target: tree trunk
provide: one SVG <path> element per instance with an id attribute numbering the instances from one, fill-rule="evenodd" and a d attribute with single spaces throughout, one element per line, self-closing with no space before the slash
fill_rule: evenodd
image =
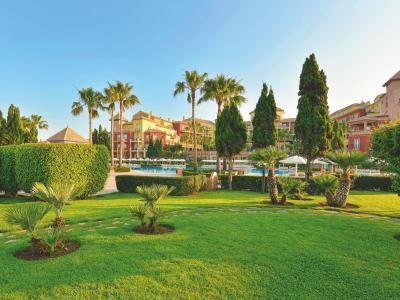
<path id="1" fill-rule="evenodd" d="M 325 194 L 325 195 L 327 202 L 328 206 L 334 207 L 338 206 L 336 204 L 335 197 L 330 191 L 326 191 Z"/>
<path id="2" fill-rule="evenodd" d="M 282 196 L 281 199 L 280 204 L 285 205 L 286 203 L 287 197 L 286 192 L 282 192 Z"/>
<path id="3" fill-rule="evenodd" d="M 307 181 L 312 177 L 311 162 L 312 161 L 311 158 L 307 158 L 307 160 L 305 168 L 305 180 Z"/>
<path id="4" fill-rule="evenodd" d="M 229 160 L 229 166 L 228 185 L 228 189 L 231 190 L 232 190 L 232 186 L 233 164 L 233 160 L 231 157 Z"/>
<path id="5" fill-rule="evenodd" d="M 216 161 L 217 165 L 216 167 L 217 173 L 219 175 L 221 171 L 220 164 L 220 158 L 218 152 L 217 153 Z M 220 116 L 221 112 L 221 108 L 222 104 L 220 103 L 218 103 L 217 119 Z"/>
<path id="6" fill-rule="evenodd" d="M 266 176 L 265 172 L 266 170 L 264 165 L 262 168 L 262 181 L 261 192 L 264 193 L 265 193 L 265 174 Z"/>
<path id="7" fill-rule="evenodd" d="M 92 111 L 93 110 L 89 109 L 89 144 L 92 144 Z"/>
<path id="8" fill-rule="evenodd" d="M 54 227 L 57 228 L 63 227 L 65 224 L 65 223 L 62 217 L 60 216 L 56 216 L 54 223 Z"/>
<path id="9" fill-rule="evenodd" d="M 337 192 L 335 198 L 335 203 L 337 207 L 346 207 L 348 197 L 350 189 L 350 175 L 346 173 L 344 173 L 339 179 L 339 183 Z"/>
<path id="10" fill-rule="evenodd" d="M 114 109 L 112 109 L 111 112 L 111 128 L 110 132 L 111 136 L 110 135 L 111 145 L 111 166 L 114 167 Z"/>
<path id="11" fill-rule="evenodd" d="M 196 173 L 198 169 L 197 156 L 197 142 L 195 118 L 195 104 L 196 106 L 195 97 L 195 92 L 192 92 L 191 98 L 192 104 L 192 122 L 193 140 L 194 159 L 194 170 Z"/>
<path id="12" fill-rule="evenodd" d="M 119 167 L 122 167 L 123 152 L 124 144 L 123 127 L 122 117 L 123 111 L 123 102 L 124 101 L 120 100 L 120 104 L 119 119 L 119 123 L 120 139 L 120 143 L 119 160 Z"/>
<path id="13" fill-rule="evenodd" d="M 277 183 L 273 168 L 270 168 L 268 174 L 268 186 L 272 204 L 278 204 L 278 192 Z"/>

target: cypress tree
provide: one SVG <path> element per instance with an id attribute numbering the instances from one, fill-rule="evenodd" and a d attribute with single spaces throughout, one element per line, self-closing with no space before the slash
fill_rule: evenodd
<path id="1" fill-rule="evenodd" d="M 271 145 L 276 145 L 277 139 L 277 133 L 275 125 L 276 115 L 276 104 L 273 91 L 272 89 L 268 89 L 268 87 L 264 82 L 263 84 L 262 91 L 256 106 L 254 117 L 252 122 L 253 126 L 253 134 L 252 138 L 253 148 L 264 148 Z"/>
<path id="2" fill-rule="evenodd" d="M 7 134 L 8 144 L 21 144 L 23 141 L 24 135 L 24 131 L 21 120 L 19 108 L 11 104 L 8 110 L 7 121 Z"/>
<path id="3" fill-rule="evenodd" d="M 3 145 L 5 145 L 7 143 L 6 140 L 7 124 L 5 119 L 4 119 L 2 111 L 0 109 L 0 146 Z"/>
<path id="4" fill-rule="evenodd" d="M 322 69 L 320 70 L 314 54 L 312 54 L 305 60 L 300 77 L 299 92 L 298 91 L 299 98 L 297 107 L 298 111 L 295 124 L 295 134 L 300 143 L 300 154 L 307 158 L 306 171 L 306 180 L 312 175 L 311 170 L 311 162 L 317 157 L 325 154 L 331 147 L 330 140 L 332 136 L 332 124 L 329 117 L 328 96 L 328 89 L 326 81 L 326 76 Z"/>
<path id="5" fill-rule="evenodd" d="M 334 120 L 332 126 L 332 135 L 331 146 L 332 150 L 341 150 L 345 148 L 346 133 L 345 132 L 345 125 L 342 123 L 337 122 L 337 120 Z"/>
<path id="6" fill-rule="evenodd" d="M 216 133 L 215 138 L 216 148 L 219 156 L 228 159 L 229 169 L 228 184 L 230 191 L 232 188 L 232 179 L 233 163 L 235 155 L 239 154 L 245 147 L 247 138 L 247 133 L 246 126 L 240 113 L 236 105 L 235 104 L 225 105 L 221 113 L 217 118 L 216 125 Z"/>

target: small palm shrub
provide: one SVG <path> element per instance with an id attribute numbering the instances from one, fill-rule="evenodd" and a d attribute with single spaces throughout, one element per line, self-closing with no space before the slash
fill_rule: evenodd
<path id="1" fill-rule="evenodd" d="M 43 252 L 43 244 L 38 234 L 37 230 L 38 226 L 42 220 L 44 218 L 51 208 L 50 206 L 45 206 L 38 204 L 30 204 L 17 207 L 13 207 L 9 208 L 5 211 L 5 220 L 8 224 L 12 225 L 16 225 L 25 230 L 31 235 L 31 241 L 32 247 L 35 252 L 39 253 Z"/>
<path id="2" fill-rule="evenodd" d="M 326 197 L 327 203 L 330 206 L 336 206 L 335 197 L 336 191 L 338 187 L 338 179 L 336 176 L 330 175 L 322 175 L 320 176 L 316 176 L 312 178 L 313 182 L 317 186 L 318 190 L 322 191 Z"/>
<path id="3" fill-rule="evenodd" d="M 45 206 L 38 204 L 30 204 L 26 205 L 8 208 L 5 212 L 5 219 L 8 224 L 12 225 L 16 225 L 25 230 L 31 235 L 31 241 L 38 239 L 37 234 L 37 228 L 39 224 L 49 211 L 52 208 L 49 206 Z"/>
<path id="4" fill-rule="evenodd" d="M 142 228 L 146 228 L 149 232 L 153 233 L 157 231 L 158 221 L 162 213 L 158 206 L 157 206 L 159 201 L 171 193 L 176 187 L 170 187 L 163 185 L 152 185 L 150 186 L 141 186 L 137 187 L 137 191 L 142 197 L 145 202 L 145 204 L 132 207 L 129 210 L 133 218 L 139 219 Z"/>
<path id="5" fill-rule="evenodd" d="M 61 227 L 50 227 L 42 234 L 41 235 L 41 240 L 42 240 L 45 247 L 46 252 L 50 254 L 50 255 L 54 253 L 56 249 L 56 248 L 60 248 L 64 247 L 64 229 Z"/>
<path id="6" fill-rule="evenodd" d="M 280 204 L 285 204 L 288 194 L 292 199 L 296 199 L 298 200 L 302 199 L 302 192 L 304 191 L 306 184 L 304 181 L 290 177 L 278 177 L 278 181 L 282 191 L 282 195 L 281 199 Z"/>
<path id="7" fill-rule="evenodd" d="M 328 158 L 332 161 L 338 164 L 341 169 L 342 169 L 342 173 L 340 177 L 337 191 L 335 195 L 335 201 L 334 206 L 341 207 L 346 207 L 346 205 L 350 189 L 351 183 L 351 179 L 350 175 L 356 166 L 360 165 L 362 163 L 368 158 L 368 155 L 369 154 L 357 151 L 352 151 L 340 150 L 328 154 Z"/>
<path id="8" fill-rule="evenodd" d="M 62 217 L 62 212 L 64 208 L 68 201 L 73 199 L 82 193 L 82 188 L 74 184 L 70 185 L 64 185 L 60 183 L 50 185 L 46 187 L 43 183 L 35 183 L 32 189 L 32 195 L 37 198 L 48 203 L 54 209 L 56 216 L 54 223 L 54 227 L 62 227 L 65 223 Z"/>

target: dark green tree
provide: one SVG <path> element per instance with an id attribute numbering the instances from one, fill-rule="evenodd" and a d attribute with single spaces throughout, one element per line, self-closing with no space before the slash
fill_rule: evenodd
<path id="1" fill-rule="evenodd" d="M 8 144 L 7 143 L 6 137 L 7 129 L 7 124 L 6 120 L 3 116 L 3 114 L 1 110 L 0 111 L 0 146 Z"/>
<path id="2" fill-rule="evenodd" d="M 150 139 L 147 151 L 147 156 L 150 158 L 160 158 L 163 154 L 162 140 L 156 140 L 154 143 L 152 139 Z"/>
<path id="3" fill-rule="evenodd" d="M 233 164 L 235 155 L 239 154 L 246 146 L 247 134 L 246 125 L 236 105 L 231 104 L 225 106 L 220 114 L 217 118 L 216 125 L 216 131 L 215 138 L 216 148 L 219 156 L 227 159 L 229 167 L 228 185 L 230 190 L 232 189 L 232 178 Z"/>
<path id="4" fill-rule="evenodd" d="M 400 197 L 400 123 L 385 126 L 374 131 L 371 141 L 371 155 L 376 158 L 377 158 L 386 162 L 388 170 L 396 174 L 393 181 L 393 190 L 397 192 Z"/>
<path id="5" fill-rule="evenodd" d="M 20 116 L 20 112 L 19 108 L 11 104 L 8 110 L 7 121 L 7 144 L 20 144 L 24 142 L 24 130 L 21 118 Z"/>
<path id="6" fill-rule="evenodd" d="M 332 133 L 331 146 L 332 150 L 341 150 L 345 148 L 346 136 L 346 130 L 345 125 L 346 124 L 337 122 L 337 120 L 333 120 Z"/>
<path id="7" fill-rule="evenodd" d="M 276 104 L 274 96 L 273 90 L 268 88 L 267 84 L 263 83 L 262 91 L 256 106 L 255 111 L 254 117 L 252 122 L 253 126 L 253 130 L 252 141 L 254 149 L 263 148 L 271 145 L 275 146 L 278 138 L 276 129 L 275 124 L 277 114 L 276 113 Z"/>
<path id="8" fill-rule="evenodd" d="M 332 125 L 329 115 L 328 98 L 328 89 L 326 81 L 326 76 L 322 70 L 320 70 L 314 54 L 311 54 L 304 63 L 300 77 L 299 92 L 298 91 L 299 98 L 297 107 L 298 111 L 295 124 L 295 134 L 300 143 L 300 154 L 307 158 L 306 171 L 306 180 L 312 175 L 311 166 L 311 162 L 319 156 L 323 155 L 331 149 Z"/>

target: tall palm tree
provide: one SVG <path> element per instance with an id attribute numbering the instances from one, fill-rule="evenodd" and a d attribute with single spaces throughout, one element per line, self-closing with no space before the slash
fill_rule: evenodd
<path id="1" fill-rule="evenodd" d="M 42 117 L 42 116 L 34 114 L 35 115 L 31 115 L 30 119 L 34 126 L 38 129 L 43 129 L 47 130 L 48 129 L 48 125 L 47 121 L 43 120 Z"/>
<path id="2" fill-rule="evenodd" d="M 92 145 L 92 124 L 93 118 L 99 117 L 99 109 L 101 109 L 101 105 L 102 97 L 101 93 L 90 88 L 85 88 L 78 90 L 80 101 L 73 102 L 71 112 L 75 116 L 80 115 L 83 111 L 85 106 L 89 114 L 89 141 Z"/>
<path id="3" fill-rule="evenodd" d="M 175 89 L 173 94 L 175 98 L 179 94 L 187 92 L 187 100 L 192 106 L 192 131 L 193 139 L 194 161 L 194 169 L 196 172 L 198 168 L 197 157 L 197 144 L 196 127 L 195 118 L 196 96 L 196 92 L 202 88 L 204 82 L 208 75 L 207 73 L 200 74 L 195 70 L 191 71 L 185 71 L 184 77 L 184 81 L 178 81 L 175 86 Z"/>
<path id="4" fill-rule="evenodd" d="M 350 189 L 351 184 L 351 180 L 350 175 L 356 166 L 362 163 L 368 158 L 368 154 L 363 152 L 355 151 L 339 150 L 331 153 L 328 153 L 327 157 L 332 161 L 338 164 L 338 166 L 342 169 L 342 173 L 339 179 L 338 188 L 335 197 L 335 206 L 340 207 L 346 207 L 348 197 Z"/>
<path id="5" fill-rule="evenodd" d="M 103 104 L 106 110 L 107 110 L 111 117 L 111 128 L 110 132 L 111 152 L 111 165 L 114 166 L 114 115 L 116 107 L 116 102 L 117 104 L 118 100 L 114 87 L 114 86 L 109 83 L 108 82 L 108 87 L 104 89 L 103 93 L 104 95 Z"/>
<path id="6" fill-rule="evenodd" d="M 214 78 L 205 80 L 202 88 L 201 89 L 202 96 L 198 102 L 199 104 L 206 101 L 215 101 L 217 104 L 217 118 L 220 114 L 223 106 L 232 103 L 239 106 L 246 101 L 245 97 L 241 95 L 243 95 L 245 91 L 244 86 L 240 84 L 240 82 L 223 74 L 219 74 Z M 217 158 L 217 173 L 220 173 L 220 160 L 218 155 Z"/>
<path id="7" fill-rule="evenodd" d="M 124 144 L 123 125 L 123 112 L 131 107 L 135 105 L 140 104 L 140 100 L 137 96 L 133 94 L 133 86 L 128 83 L 124 83 L 117 81 L 112 87 L 114 93 L 116 98 L 119 103 L 119 126 L 120 138 L 119 161 L 119 166 L 122 167 L 123 151 Z"/>

